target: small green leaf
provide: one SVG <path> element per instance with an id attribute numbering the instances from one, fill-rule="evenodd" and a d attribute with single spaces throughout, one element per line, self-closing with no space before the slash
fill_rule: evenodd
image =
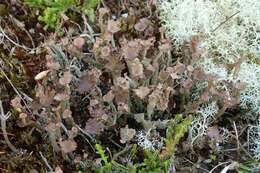
<path id="1" fill-rule="evenodd" d="M 239 173 L 253 173 L 252 169 L 245 165 L 240 164 L 239 168 L 238 172 L 239 170 Z"/>
<path id="2" fill-rule="evenodd" d="M 99 5 L 100 1 L 101 0 L 86 0 L 82 7 L 82 12 L 86 15 L 87 15 L 91 23 L 92 21 L 92 24 L 95 20 L 95 8 Z"/>
<path id="3" fill-rule="evenodd" d="M 166 150 L 163 155 L 162 157 L 164 158 L 168 158 L 171 157 L 175 150 L 176 145 L 180 142 L 181 138 L 184 137 L 185 133 L 188 131 L 188 127 L 191 123 L 192 122 L 192 118 L 190 117 L 188 117 L 182 120 L 182 116 L 181 114 L 177 114 L 174 120 L 170 121 L 168 128 L 166 132 Z"/>
<path id="4" fill-rule="evenodd" d="M 44 4 L 45 6 L 45 0 L 25 0 L 25 4 L 26 4 L 32 7 L 39 7 L 39 8 L 43 7 Z"/>

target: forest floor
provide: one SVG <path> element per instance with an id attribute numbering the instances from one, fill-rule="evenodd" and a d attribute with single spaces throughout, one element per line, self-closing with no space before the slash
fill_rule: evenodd
<path id="1" fill-rule="evenodd" d="M 227 99 L 228 94 L 219 92 L 214 85 L 215 78 L 204 73 L 202 69 L 194 67 L 190 64 L 194 57 L 201 53 L 195 48 L 199 39 L 195 37 L 185 44 L 183 50 L 177 50 L 173 41 L 166 36 L 155 0 L 0 0 L 0 112 L 1 118 L 0 141 L 0 172 L 35 173 L 39 172 L 66 173 L 98 172 L 102 173 L 123 172 L 136 173 L 202 173 L 229 172 L 250 173 L 257 172 L 260 163 L 256 160 L 251 152 L 248 134 L 254 123 L 243 118 L 244 111 L 237 107 L 238 92 L 243 89 L 243 85 L 233 86 L 231 96 Z M 198 113 L 208 116 L 216 114 L 204 131 L 192 132 L 201 125 L 199 119 L 196 125 L 195 118 Z M 200 81 L 209 82 L 209 87 L 195 100 L 189 99 L 194 87 Z M 208 102 L 212 95 L 214 101 L 205 110 L 202 105 Z M 235 69 L 239 67 L 239 62 L 228 67 Z M 217 104 L 220 108 L 214 113 Z M 185 74 L 185 80 L 181 80 Z"/>

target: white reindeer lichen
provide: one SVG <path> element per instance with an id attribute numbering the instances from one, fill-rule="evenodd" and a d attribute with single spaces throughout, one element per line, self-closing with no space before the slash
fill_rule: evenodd
<path id="1" fill-rule="evenodd" d="M 210 125 L 212 120 L 213 120 L 219 109 L 216 102 L 210 102 L 212 103 L 204 104 L 197 110 L 197 114 L 195 118 L 194 118 L 189 130 L 189 136 L 192 144 L 193 143 L 199 138 L 207 134 L 207 130 Z"/>
<path id="2" fill-rule="evenodd" d="M 205 39 L 203 41 L 202 46 L 208 50 L 219 52 L 224 60 L 231 63 L 235 58 L 234 54 L 238 55 L 242 53 L 250 54 L 260 58 L 260 1 L 258 0 L 214 0 L 173 0 L 165 1 L 161 0 L 159 3 L 160 14 L 163 24 L 166 29 L 168 34 L 177 44 L 176 46 L 180 48 L 182 44 L 193 36 L 201 34 L 205 35 Z"/>
<path id="3" fill-rule="evenodd" d="M 254 155 L 255 159 L 260 160 L 260 118 L 259 121 L 256 125 L 257 126 L 251 126 L 248 131 L 248 139 L 249 149 Z"/>
<path id="4" fill-rule="evenodd" d="M 151 136 L 151 129 L 149 129 L 149 130 L 145 132 L 146 131 L 140 131 L 136 136 L 138 145 L 144 149 L 146 150 L 150 150 L 154 151 L 158 149 L 161 149 L 163 145 L 163 139 L 161 138 L 156 137 L 158 138 L 156 138 Z"/>

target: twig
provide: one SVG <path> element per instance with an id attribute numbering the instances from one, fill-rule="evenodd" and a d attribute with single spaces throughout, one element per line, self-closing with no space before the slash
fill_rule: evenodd
<path id="1" fill-rule="evenodd" d="M 17 19 L 11 15 L 8 16 L 12 19 L 12 20 L 15 25 L 16 25 L 22 30 L 26 33 L 30 40 L 33 48 L 30 49 L 35 49 L 35 44 L 32 37 L 30 33 L 25 29 L 24 24 Z"/>
<path id="2" fill-rule="evenodd" d="M 3 108 L 2 102 L 0 99 L 0 115 L 1 123 L 1 127 L 5 141 L 6 141 L 6 143 L 8 146 L 13 152 L 17 153 L 18 151 L 14 145 L 13 146 L 9 139 L 7 134 L 6 127 L 6 121 L 11 115 L 11 113 L 9 112 L 5 114 Z"/>
<path id="3" fill-rule="evenodd" d="M 198 167 L 196 163 L 194 163 L 188 159 L 189 158 L 184 157 L 185 160 L 190 163 L 197 168 L 198 168 L 205 171 L 210 172 L 208 170 L 200 166 Z"/>
<path id="4" fill-rule="evenodd" d="M 64 131 L 65 132 L 68 137 L 69 135 L 69 133 L 67 128 L 66 127 L 62 122 L 61 125 L 61 126 Z"/>
<path id="5" fill-rule="evenodd" d="M 51 166 L 49 164 L 47 160 L 43 155 L 41 151 L 39 153 L 46 166 L 47 166 L 50 172 L 53 172 L 53 170 Z"/>
<path id="6" fill-rule="evenodd" d="M 1 32 L 0 34 L 0 44 L 2 44 L 4 40 L 4 36 Z"/>
<path id="7" fill-rule="evenodd" d="M 3 36 L 13 44 L 18 47 L 25 49 L 27 51 L 33 51 L 34 49 L 26 47 L 27 46 L 21 45 L 19 44 L 14 41 L 8 36 L 6 34 L 0 25 L 0 34 L 1 32 Z"/>
<path id="8" fill-rule="evenodd" d="M 26 102 L 23 98 L 21 94 L 20 93 L 12 83 L 10 79 L 8 77 L 0 65 L 0 70 L 1 72 L 12 87 L 15 92 L 21 99 L 28 111 L 32 114 L 32 113 L 29 107 Z"/>
<path id="9" fill-rule="evenodd" d="M 235 132 L 237 144 L 237 157 L 240 158 L 240 149 L 239 151 L 240 147 L 240 144 L 238 134 L 237 128 L 234 120 L 233 123 L 233 124 Z"/>
<path id="10" fill-rule="evenodd" d="M 118 147 L 122 149 L 123 149 L 123 147 L 117 143 L 112 139 L 111 138 L 110 136 L 108 139 L 108 140 Z"/>
<path id="11" fill-rule="evenodd" d="M 245 146 L 240 144 L 241 148 L 245 153 L 246 154 L 251 158 L 249 159 L 254 159 L 254 157 L 243 147 Z"/>
<path id="12" fill-rule="evenodd" d="M 237 11 L 237 12 L 230 16 L 224 21 L 219 24 L 212 32 L 214 32 L 219 28 L 233 17 L 239 13 L 241 12 L 239 11 Z"/>
<path id="13" fill-rule="evenodd" d="M 94 138 L 88 133 L 82 129 L 79 125 L 75 124 L 75 125 L 82 133 L 86 135 L 94 142 L 96 142 L 95 138 Z"/>
<path id="14" fill-rule="evenodd" d="M 24 92 L 20 91 L 21 95 L 23 95 L 24 99 L 28 100 L 29 102 L 33 102 L 33 99 L 26 94 Z"/>
<path id="15" fill-rule="evenodd" d="M 95 149 L 88 139 L 87 138 L 86 136 L 87 136 L 92 140 L 92 142 L 95 142 L 96 144 L 96 140 L 89 134 L 82 129 L 79 125 L 75 124 L 75 126 L 79 129 L 82 134 L 81 134 L 90 146 L 94 152 L 95 150 Z M 83 135 L 87 135 L 85 136 Z"/>
<path id="16" fill-rule="evenodd" d="M 111 160 L 113 160 L 112 157 L 113 159 L 112 154 L 109 148 L 107 146 L 106 149 L 108 152 Z"/>
<path id="17" fill-rule="evenodd" d="M 214 170 L 223 165 L 226 164 L 231 163 L 229 162 L 225 162 L 221 163 L 217 165 L 212 169 L 211 169 L 209 173 L 213 173 Z"/>
<path id="18" fill-rule="evenodd" d="M 113 155 L 112 160 L 117 160 L 118 157 L 123 154 L 129 151 L 129 149 L 133 146 L 131 145 L 126 145 L 124 149 Z"/>

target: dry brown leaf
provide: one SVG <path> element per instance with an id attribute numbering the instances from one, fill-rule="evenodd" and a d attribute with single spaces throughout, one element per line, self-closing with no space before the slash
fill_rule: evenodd
<path id="1" fill-rule="evenodd" d="M 116 80 L 116 82 L 115 86 L 117 86 L 123 89 L 124 90 L 128 90 L 130 86 L 129 82 L 126 78 L 120 77 L 119 76 Z"/>
<path id="2" fill-rule="evenodd" d="M 178 72 L 174 69 L 176 68 L 171 67 L 167 67 L 166 71 L 170 76 L 173 80 L 178 79 L 179 79 L 182 77 L 178 74 L 180 73 L 176 73 Z"/>
<path id="3" fill-rule="evenodd" d="M 112 72 L 113 74 L 117 74 L 119 76 L 121 73 L 124 68 L 125 70 L 125 66 L 124 64 L 120 58 L 120 56 L 112 54 L 114 55 L 110 56 L 109 55 L 109 60 L 107 64 L 106 63 L 105 68 Z"/>
<path id="4" fill-rule="evenodd" d="M 89 119 L 86 123 L 85 129 L 89 134 L 96 135 L 100 135 L 102 131 L 103 131 L 105 127 L 103 123 L 100 121 L 94 118 Z"/>
<path id="5" fill-rule="evenodd" d="M 150 93 L 150 89 L 148 87 L 144 87 L 142 86 L 137 89 L 134 89 L 135 94 L 140 98 L 143 99 Z"/>
<path id="6" fill-rule="evenodd" d="M 51 171 L 50 173 L 63 173 L 62 169 L 58 166 L 55 168 L 55 171 Z"/>
<path id="7" fill-rule="evenodd" d="M 100 74 L 101 76 L 101 71 L 96 68 L 93 68 L 84 75 L 82 76 L 77 90 L 81 93 L 87 92 L 93 88 L 95 86 L 96 86 L 99 80 Z"/>
<path id="8" fill-rule="evenodd" d="M 127 103 L 123 102 L 118 102 L 117 104 L 117 108 L 119 112 L 129 112 L 130 110 L 130 109 Z"/>
<path id="9" fill-rule="evenodd" d="M 144 76 L 144 70 L 143 65 L 138 58 L 136 58 L 133 60 L 127 61 L 127 65 L 130 72 L 131 77 L 136 78 L 143 78 Z"/>
<path id="10" fill-rule="evenodd" d="M 70 83 L 72 79 L 73 75 L 68 71 L 66 71 L 65 73 L 64 71 L 63 77 L 62 77 L 59 79 L 59 83 L 62 85 L 66 85 Z"/>
<path id="11" fill-rule="evenodd" d="M 89 106 L 90 105 L 92 107 L 97 106 L 100 102 L 96 99 L 91 99 L 90 102 Z"/>
<path id="12" fill-rule="evenodd" d="M 120 31 L 120 23 L 118 21 L 110 20 L 109 20 L 107 24 L 107 31 L 113 34 L 115 34 L 115 33 Z"/>
<path id="13" fill-rule="evenodd" d="M 21 98 L 18 96 L 15 97 L 15 98 L 11 100 L 11 106 L 19 112 L 21 112 L 21 110 L 23 107 L 21 103 Z"/>
<path id="14" fill-rule="evenodd" d="M 65 141 L 61 141 L 59 142 L 62 152 L 64 152 L 66 154 L 72 152 L 76 149 L 77 145 L 77 143 L 73 140 L 63 140 Z"/>
<path id="15" fill-rule="evenodd" d="M 72 113 L 71 110 L 67 109 L 66 108 L 63 112 L 63 117 L 64 119 L 71 118 L 72 117 Z"/>
<path id="16" fill-rule="evenodd" d="M 149 96 L 149 107 L 151 108 L 155 108 L 155 106 L 158 110 L 162 110 L 163 111 L 167 109 L 168 107 L 170 93 L 174 90 L 170 87 L 164 86 L 161 84 L 159 84 L 156 88 Z"/>
<path id="17" fill-rule="evenodd" d="M 52 134 L 55 134 L 60 131 L 61 125 L 60 123 L 55 123 L 52 122 L 48 123 L 48 124 L 45 128 L 46 130 Z"/>
<path id="18" fill-rule="evenodd" d="M 207 130 L 207 134 L 210 139 L 215 140 L 218 142 L 222 141 L 221 140 L 220 132 L 217 126 L 212 126 L 214 127 L 209 127 Z"/>
<path id="19" fill-rule="evenodd" d="M 186 69 L 185 65 L 178 61 L 176 65 L 173 67 L 173 71 L 179 75 L 183 74 L 184 73 Z"/>
<path id="20" fill-rule="evenodd" d="M 163 53 L 167 53 L 172 50 L 172 45 L 170 40 L 168 39 L 165 39 L 161 40 L 161 42 L 162 43 L 159 47 L 160 51 L 165 52 Z"/>
<path id="21" fill-rule="evenodd" d="M 60 69 L 60 64 L 59 63 L 54 61 L 52 57 L 50 55 L 46 55 L 46 67 L 51 70 L 56 70 Z"/>
<path id="22" fill-rule="evenodd" d="M 197 68 L 193 71 L 193 75 L 195 79 L 201 81 L 206 79 L 206 75 L 203 70 L 202 68 Z"/>
<path id="23" fill-rule="evenodd" d="M 44 89 L 42 88 L 41 92 L 39 88 L 38 95 L 37 95 L 39 98 L 40 104 L 44 106 L 49 106 L 53 102 L 56 91 L 53 89 L 47 88 L 46 90 L 42 90 Z"/>
<path id="24" fill-rule="evenodd" d="M 188 90 L 192 88 L 193 84 L 193 81 L 190 79 L 185 80 L 182 84 L 182 85 L 185 89 L 189 89 Z"/>
<path id="25" fill-rule="evenodd" d="M 138 57 L 140 51 L 142 47 L 141 48 L 140 40 L 136 39 L 137 40 L 130 41 L 126 42 L 128 41 L 124 41 L 122 49 L 123 51 L 124 58 L 126 58 L 128 60 L 132 60 Z"/>
<path id="26" fill-rule="evenodd" d="M 36 80 L 41 80 L 46 77 L 49 72 L 49 70 L 44 70 L 46 71 L 43 71 L 37 74 L 34 78 Z"/>
<path id="27" fill-rule="evenodd" d="M 103 96 L 103 100 L 106 102 L 110 102 L 113 101 L 113 100 L 115 96 L 116 95 L 114 95 L 112 90 L 110 90 L 107 94 Z"/>
<path id="28" fill-rule="evenodd" d="M 158 78 L 160 81 L 165 81 L 169 78 L 170 74 L 166 71 L 165 70 L 161 70 L 159 73 Z"/>
<path id="29" fill-rule="evenodd" d="M 143 18 L 139 20 L 139 22 L 134 25 L 134 27 L 137 31 L 141 32 L 145 30 L 148 26 L 150 22 L 147 18 Z"/>
<path id="30" fill-rule="evenodd" d="M 204 91 L 201 96 L 201 99 L 206 102 L 208 102 L 210 98 L 209 93 L 208 91 Z"/>
<path id="31" fill-rule="evenodd" d="M 189 72 L 193 72 L 194 69 L 192 65 L 189 65 L 186 67 Z"/>
<path id="32" fill-rule="evenodd" d="M 83 47 L 85 43 L 85 39 L 81 37 L 77 37 L 79 38 L 74 39 L 73 44 L 78 50 L 82 50 Z"/>
<path id="33" fill-rule="evenodd" d="M 125 143 L 129 141 L 134 138 L 135 134 L 136 134 L 136 130 L 131 128 L 128 128 L 128 126 L 124 127 L 126 128 L 121 128 L 120 131 L 120 137 L 121 137 L 120 141 L 121 143 Z"/>
<path id="34" fill-rule="evenodd" d="M 62 38 L 60 42 L 61 42 L 61 45 L 65 47 L 66 46 L 69 44 L 69 38 L 67 37 L 63 37 L 65 38 Z"/>
<path id="35" fill-rule="evenodd" d="M 113 92 L 115 96 L 115 100 L 118 106 L 119 107 L 123 109 L 127 109 L 128 111 L 128 107 L 127 104 L 128 106 L 129 93 L 129 89 L 130 85 L 128 80 L 127 79 L 122 77 L 118 77 L 116 80 L 115 84 L 112 88 Z"/>
<path id="36" fill-rule="evenodd" d="M 54 96 L 54 100 L 59 101 L 66 101 L 70 99 L 70 95 L 69 95 L 65 93 L 58 93 Z"/>
<path id="37" fill-rule="evenodd" d="M 145 67 L 144 72 L 144 73 L 146 77 L 147 78 L 151 77 L 153 74 L 155 70 L 155 69 L 150 63 L 149 65 Z"/>
<path id="38" fill-rule="evenodd" d="M 106 110 L 103 105 L 102 103 L 95 99 L 91 99 L 93 100 L 90 100 L 90 103 L 88 107 L 87 106 L 88 110 L 88 111 L 91 117 L 94 117 L 97 121 L 102 120 L 106 121 L 110 113 L 110 111 Z"/>
<path id="39" fill-rule="evenodd" d="M 103 57 L 104 58 L 109 56 L 111 51 L 110 47 L 108 46 L 104 46 L 106 47 L 102 47 L 101 52 L 101 57 Z"/>
<path id="40" fill-rule="evenodd" d="M 197 36 L 193 36 L 190 41 L 186 42 L 185 41 L 184 47 L 184 51 L 187 56 L 189 56 L 194 59 L 197 59 L 201 57 L 203 53 L 203 50 L 199 47 L 201 46 L 199 46 L 203 37 L 202 35 L 195 35 Z"/>

